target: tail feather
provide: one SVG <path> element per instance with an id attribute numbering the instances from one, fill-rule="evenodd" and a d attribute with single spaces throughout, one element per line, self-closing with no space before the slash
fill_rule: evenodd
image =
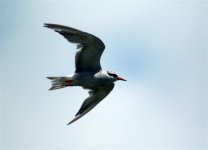
<path id="1" fill-rule="evenodd" d="M 48 90 L 54 90 L 67 87 L 68 86 L 69 86 L 67 83 L 68 79 L 69 81 L 68 77 L 46 77 L 51 80 L 52 84 L 51 88 Z"/>

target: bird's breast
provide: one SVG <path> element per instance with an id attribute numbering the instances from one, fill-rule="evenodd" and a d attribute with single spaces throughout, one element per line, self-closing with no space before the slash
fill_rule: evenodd
<path id="1" fill-rule="evenodd" d="M 76 74 L 76 76 L 74 76 L 74 82 L 75 86 L 82 86 L 83 88 L 92 89 L 97 88 L 101 86 L 103 86 L 109 83 L 110 82 L 112 82 L 108 79 L 100 76 L 96 76 L 96 74 L 84 73 L 79 73 L 81 74 Z"/>

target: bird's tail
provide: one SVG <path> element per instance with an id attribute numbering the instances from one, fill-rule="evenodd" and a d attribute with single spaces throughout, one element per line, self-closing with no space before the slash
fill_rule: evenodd
<path id="1" fill-rule="evenodd" d="M 52 85 L 50 89 L 48 90 L 54 90 L 62 88 L 69 86 L 73 86 L 73 81 L 71 77 L 46 77 L 52 81 Z"/>

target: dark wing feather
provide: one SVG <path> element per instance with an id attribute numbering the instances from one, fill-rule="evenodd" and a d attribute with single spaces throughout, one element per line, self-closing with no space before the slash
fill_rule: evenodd
<path id="1" fill-rule="evenodd" d="M 75 118 L 66 125 L 68 125 L 74 122 L 83 116 L 91 110 L 101 101 L 111 92 L 114 87 L 114 83 L 112 83 L 94 90 L 89 91 L 89 97 L 85 100 L 81 106 L 81 107 L 75 116 Z"/>
<path id="2" fill-rule="evenodd" d="M 44 24 L 44 27 L 47 27 L 54 30 L 64 36 L 69 42 L 78 44 L 77 45 L 77 48 L 80 49 L 76 54 L 75 59 L 75 63 L 76 71 L 74 72 L 97 72 L 101 70 L 100 59 L 103 52 L 105 48 L 105 46 L 103 42 L 100 39 L 93 35 L 76 29 L 69 27 L 61 25 L 53 24 Z"/>

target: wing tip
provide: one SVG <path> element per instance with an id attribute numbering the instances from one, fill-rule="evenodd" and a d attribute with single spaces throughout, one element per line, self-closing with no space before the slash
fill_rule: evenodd
<path id="1" fill-rule="evenodd" d="M 71 125 L 71 124 L 76 121 L 73 120 L 71 121 L 68 123 L 67 122 L 67 126 Z"/>
<path id="2" fill-rule="evenodd" d="M 48 23 L 44 23 L 43 27 L 48 27 L 46 28 L 54 29 L 54 31 L 56 27 L 55 24 Z"/>
<path id="3" fill-rule="evenodd" d="M 68 126 L 79 119 L 81 117 L 75 116 L 74 120 L 73 118 L 68 124 L 67 122 L 67 126 Z"/>
<path id="4" fill-rule="evenodd" d="M 68 125 L 66 126 L 68 126 L 72 123 L 70 122 L 66 124 Z"/>
<path id="5" fill-rule="evenodd" d="M 54 29 L 59 25 L 48 23 L 44 23 L 43 26 L 44 27 L 51 28 L 49 29 Z"/>
<path id="6" fill-rule="evenodd" d="M 44 23 L 43 27 L 48 27 L 46 28 L 52 29 L 56 32 L 61 33 L 59 34 L 64 35 L 61 31 L 61 29 L 59 29 L 63 26 L 61 25 L 54 24 L 48 23 Z"/>
<path id="7" fill-rule="evenodd" d="M 47 27 L 51 24 L 48 23 L 45 23 L 44 22 L 43 27 Z"/>

